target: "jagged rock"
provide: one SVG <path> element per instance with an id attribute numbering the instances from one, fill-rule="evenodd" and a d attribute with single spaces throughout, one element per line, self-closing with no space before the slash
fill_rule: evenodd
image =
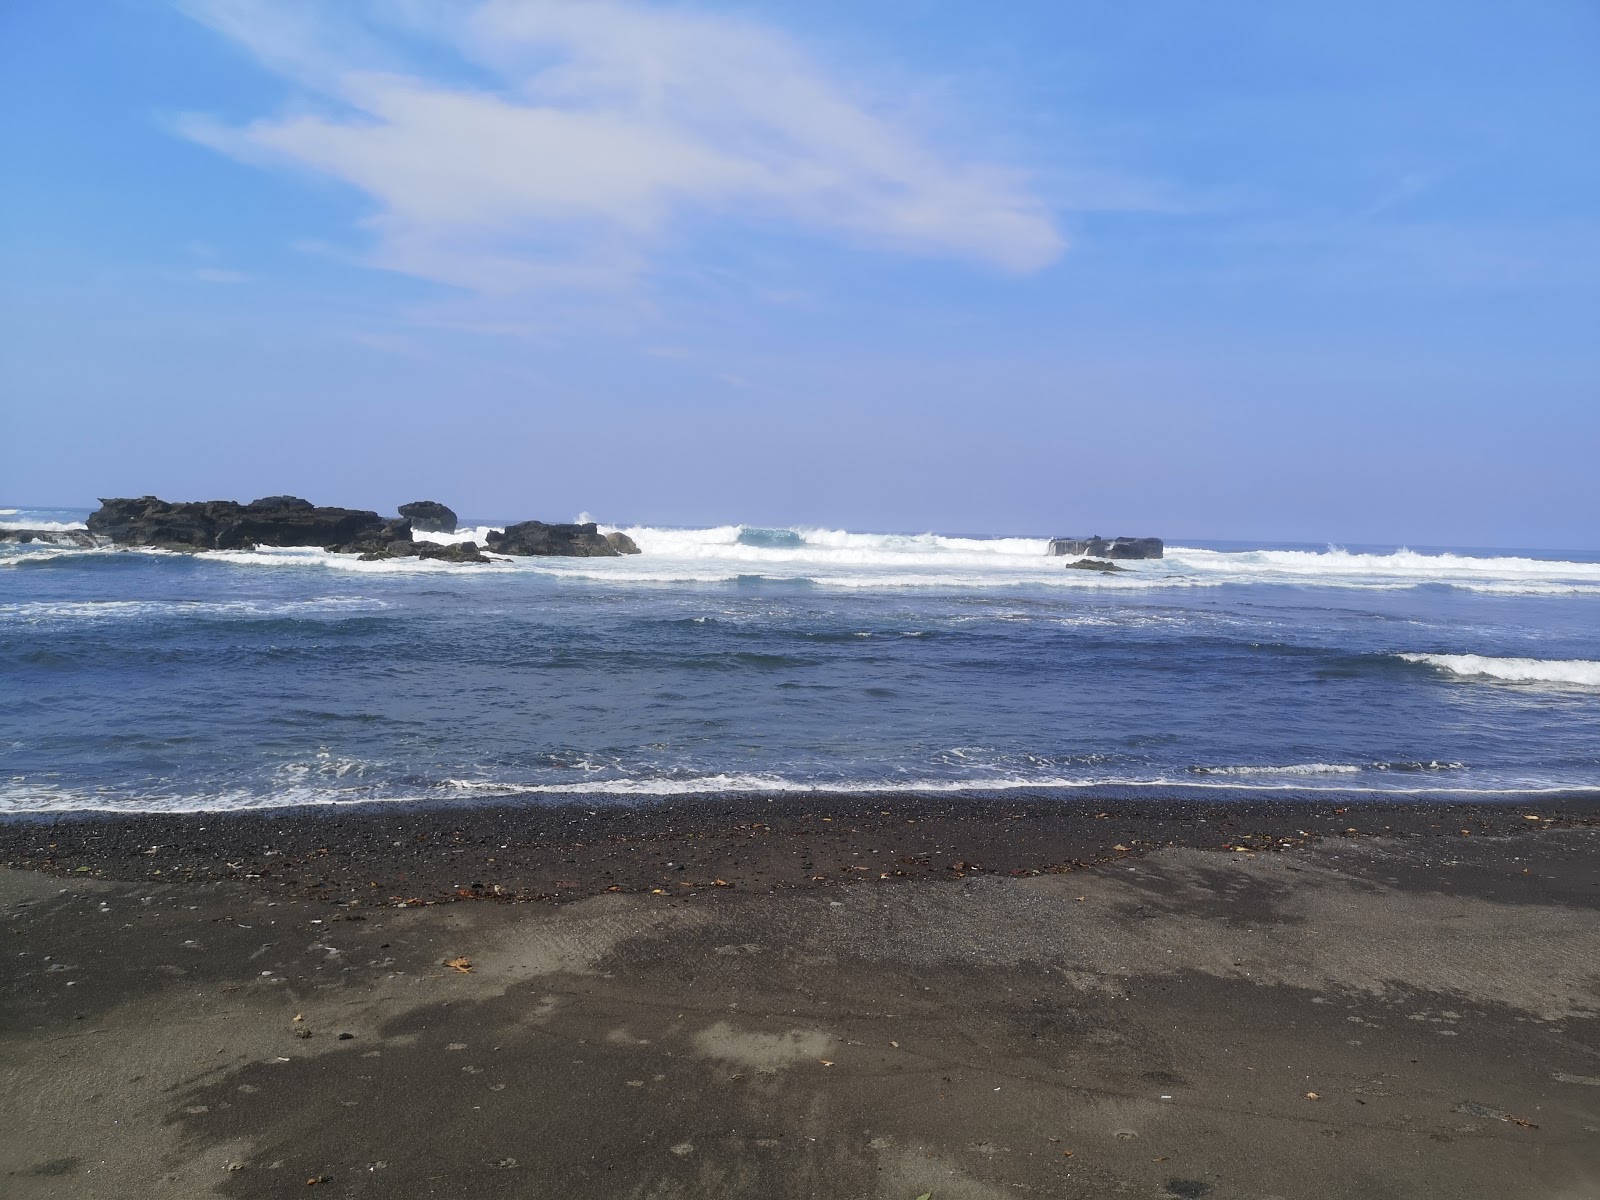
<path id="1" fill-rule="evenodd" d="M 1112 559 L 1162 559 L 1164 555 L 1164 545 L 1161 539 L 1152 537 L 1135 538 L 1122 536 L 1114 539 L 1109 549 L 1108 557 Z"/>
<path id="2" fill-rule="evenodd" d="M 234 549 L 256 545 L 279 546 L 331 546 L 357 543 L 378 535 L 387 523 L 374 511 L 315 506 L 296 497 L 267 497 L 245 506 L 233 501 L 167 502 L 152 496 L 136 498 L 102 499 L 101 507 L 87 519 L 88 532 L 109 538 L 113 544 L 188 549 Z"/>
<path id="3" fill-rule="evenodd" d="M 1128 569 L 1107 560 L 1088 558 L 1084 558 L 1064 564 L 1066 569 L 1084 570 L 1101 573 L 1130 573 Z"/>
<path id="4" fill-rule="evenodd" d="M 0 542 L 19 544 L 39 543 L 48 545 L 93 548 L 107 543 L 84 530 L 13 529 L 0 529 Z"/>
<path id="5" fill-rule="evenodd" d="M 409 519 L 412 530 L 425 532 L 455 533 L 458 526 L 457 514 L 451 509 L 443 504 L 433 501 L 424 500 L 401 505 L 398 510 L 401 517 Z"/>
<path id="6" fill-rule="evenodd" d="M 378 561 L 406 557 L 417 557 L 424 543 L 410 542 L 399 542 L 388 545 L 378 546 L 360 551 L 359 561 Z"/>
<path id="7" fill-rule="evenodd" d="M 419 543 L 418 558 L 425 560 L 439 560 L 458 563 L 489 563 L 493 560 L 485 556 L 476 542 L 470 540 L 447 544 Z"/>
<path id="8" fill-rule="evenodd" d="M 1050 541 L 1048 553 L 1054 556 L 1085 556 L 1109 559 L 1160 559 L 1164 557 L 1164 545 L 1160 538 L 1137 538 L 1122 536 L 1108 540 L 1095 535 L 1089 538 L 1057 538 Z"/>
<path id="9" fill-rule="evenodd" d="M 459 563 L 490 563 L 494 560 L 485 556 L 477 543 L 470 541 L 442 544 L 423 541 L 396 541 L 386 546 L 378 547 L 361 554 L 360 561 L 377 561 L 401 558 L 412 558 Z"/>
<path id="10" fill-rule="evenodd" d="M 414 554 L 415 550 L 400 548 L 413 546 L 412 525 L 405 517 L 386 522 L 379 528 L 349 543 L 332 545 L 326 548 L 338 552 L 352 552 L 380 557 L 392 557 Z"/>
<path id="11" fill-rule="evenodd" d="M 430 500 L 402 506 L 402 518 L 386 521 L 373 511 L 315 506 L 299 497 L 271 496 L 243 504 L 232 501 L 168 502 L 152 496 L 135 498 L 102 499 L 101 507 L 87 519 L 87 532 L 63 531 L 90 540 L 73 544 L 104 544 L 203 550 L 269 546 L 313 546 L 360 555 L 365 560 L 407 557 L 457 562 L 488 562 L 480 546 L 471 541 L 442 545 L 414 540 L 413 529 L 457 528 L 454 512 Z M 610 556 L 639 553 L 637 545 L 623 533 L 599 534 L 596 524 L 550 524 L 527 520 L 489 534 L 489 549 L 502 554 L 549 556 Z M 37 536 L 48 531 L 8 531 L 14 535 L 33 533 L 32 539 L 14 536 L 4 540 L 43 540 Z"/>
<path id="12" fill-rule="evenodd" d="M 599 533 L 595 523 L 571 524 L 549 524 L 537 521 L 525 521 L 505 527 L 504 532 L 491 530 L 488 535 L 488 549 L 499 554 L 523 556 L 557 556 L 580 557 L 617 556 L 624 553 Z"/>

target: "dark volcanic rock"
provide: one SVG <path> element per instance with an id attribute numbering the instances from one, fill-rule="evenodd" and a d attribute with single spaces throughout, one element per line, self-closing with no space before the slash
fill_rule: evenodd
<path id="1" fill-rule="evenodd" d="M 351 552 L 382 557 L 402 556 L 416 553 L 415 549 L 407 549 L 413 545 L 412 526 L 404 517 L 386 522 L 378 529 L 367 533 L 352 542 L 332 545 L 326 548 L 339 552 Z"/>
<path id="2" fill-rule="evenodd" d="M 91 548 L 105 544 L 103 540 L 83 530 L 47 530 L 15 528 L 0 530 L 0 542 L 19 544 L 39 543 L 49 545 Z"/>
<path id="3" fill-rule="evenodd" d="M 401 516 L 409 520 L 412 529 L 424 532 L 454 533 L 458 525 L 457 514 L 447 506 L 434 501 L 424 500 L 401 505 L 398 510 Z"/>
<path id="4" fill-rule="evenodd" d="M 445 544 L 411 541 L 395 541 L 361 554 L 361 561 L 375 561 L 411 557 L 421 560 L 433 560 L 457 563 L 490 563 L 494 560 L 485 556 L 479 546 L 473 541 Z"/>
<path id="5" fill-rule="evenodd" d="M 1130 573 L 1127 568 L 1121 567 L 1115 563 L 1107 560 L 1090 558 L 1085 558 L 1066 563 L 1064 568 L 1104 573 Z"/>
<path id="6" fill-rule="evenodd" d="M 613 532 L 605 535 L 605 540 L 620 554 L 627 555 L 641 553 L 640 549 L 634 541 L 627 535 L 620 532 Z"/>
<path id="7" fill-rule="evenodd" d="M 419 556 L 424 543 L 407 540 L 380 544 L 375 544 L 356 547 L 344 547 L 336 548 L 344 552 L 359 550 L 361 561 L 372 561 Z"/>
<path id="8" fill-rule="evenodd" d="M 1055 538 L 1050 543 L 1048 553 L 1054 556 L 1086 556 L 1109 559 L 1160 559 L 1164 557 L 1164 545 L 1160 538 L 1135 538 L 1123 536 L 1108 540 L 1096 535 L 1089 538 Z"/>
<path id="9" fill-rule="evenodd" d="M 523 556 L 559 556 L 582 557 L 617 556 L 624 552 L 598 533 L 596 523 L 570 524 L 549 524 L 537 521 L 525 521 L 507 527 L 503 532 L 491 530 L 488 536 L 488 549 L 499 554 Z"/>
<path id="10" fill-rule="evenodd" d="M 448 544 L 420 543 L 417 558 L 425 560 L 439 560 L 458 563 L 489 563 L 493 560 L 485 556 L 475 541 L 468 541 Z"/>
<path id="11" fill-rule="evenodd" d="M 1162 559 L 1164 555 L 1164 545 L 1161 539 L 1152 537 L 1139 538 L 1119 536 L 1111 544 L 1108 555 L 1111 559 Z"/>
<path id="12" fill-rule="evenodd" d="M 387 523 L 373 511 L 314 506 L 296 497 L 267 497 L 245 506 L 233 501 L 167 502 L 152 496 L 136 498 L 102 499 L 102 506 L 87 519 L 88 532 L 109 538 L 114 544 L 185 549 L 232 549 L 255 545 L 328 547 L 353 544 L 378 536 Z"/>

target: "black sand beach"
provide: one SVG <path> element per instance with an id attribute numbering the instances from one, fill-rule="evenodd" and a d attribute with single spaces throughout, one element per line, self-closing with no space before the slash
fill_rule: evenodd
<path id="1" fill-rule="evenodd" d="M 2 1190 L 17 1197 L 358 1196 L 915 1197 L 1584 1197 L 1600 1194 L 1600 817 L 1593 800 L 1512 806 L 1103 803 L 754 798 L 616 807 L 382 808 L 8 822 L 0 826 L 0 895 L 6 910 Z"/>

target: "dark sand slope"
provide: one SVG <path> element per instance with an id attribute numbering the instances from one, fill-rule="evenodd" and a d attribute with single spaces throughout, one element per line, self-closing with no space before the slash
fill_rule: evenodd
<path id="1" fill-rule="evenodd" d="M 1313 837 L 1272 853 L 1227 852 L 1195 815 L 1161 820 L 1161 848 L 1123 853 L 1134 817 L 1074 818 L 1081 869 L 1024 876 L 949 869 L 958 829 L 937 829 L 940 877 L 782 887 L 794 841 L 742 843 L 734 887 L 604 894 L 603 863 L 562 846 L 577 902 L 396 905 L 364 883 L 360 906 L 309 898 L 304 877 L 167 880 L 212 872 L 212 851 L 266 854 L 255 825 L 212 818 L 190 851 L 133 849 L 160 822 L 0 826 L 10 862 L 54 856 L 50 871 L 0 871 L 6 917 L 0 1191 L 11 1197 L 872 1197 L 893 1200 L 1019 1197 L 1594 1197 L 1600 1191 L 1600 829 L 1586 813 L 1549 823 L 1497 812 L 1498 835 L 1462 837 L 1460 811 L 1430 810 L 1385 837 Z M 856 854 L 883 859 L 905 822 L 857 818 L 854 835 L 808 846 L 804 863 L 836 882 Z M 382 864 L 372 826 L 366 856 L 320 891 L 346 899 L 360 874 L 407 873 L 398 851 Z M 723 836 L 724 811 L 649 842 L 657 851 Z M 313 845 L 331 823 L 279 815 L 284 846 Z M 504 835 L 492 812 L 455 831 Z"/>

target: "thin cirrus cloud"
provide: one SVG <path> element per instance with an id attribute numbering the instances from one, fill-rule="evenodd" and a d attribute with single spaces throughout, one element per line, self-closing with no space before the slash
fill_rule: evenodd
<path id="1" fill-rule="evenodd" d="M 367 10 L 368 20 L 352 25 L 349 10 L 246 0 L 187 0 L 185 11 L 251 52 L 303 93 L 297 110 L 235 127 L 197 116 L 181 123 L 185 135 L 246 162 L 300 168 L 353 185 L 371 200 L 369 264 L 488 295 L 627 288 L 647 272 L 655 258 L 711 221 L 791 231 L 878 251 L 961 260 L 1007 272 L 1030 273 L 1055 261 L 1066 245 L 1049 211 L 1021 172 L 950 153 L 864 101 L 778 29 L 729 15 L 628 4 L 493 0 L 473 5 L 414 3 Z M 428 51 L 431 71 L 406 61 L 420 47 Z"/>

